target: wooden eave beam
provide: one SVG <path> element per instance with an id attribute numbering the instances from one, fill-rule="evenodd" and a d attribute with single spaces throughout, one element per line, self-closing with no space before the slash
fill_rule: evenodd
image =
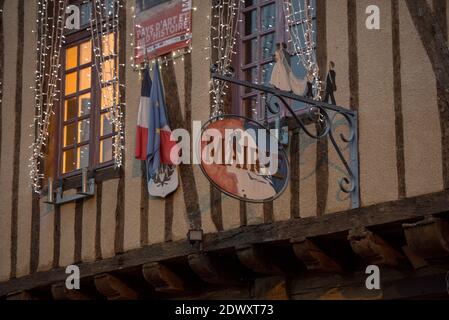
<path id="1" fill-rule="evenodd" d="M 356 228 L 349 231 L 348 239 L 354 252 L 367 262 L 368 264 L 388 266 L 393 267 L 399 265 L 400 261 L 405 257 L 401 254 L 378 235 L 365 228 Z"/>
<path id="2" fill-rule="evenodd" d="M 274 275 L 283 275 L 288 274 L 287 268 L 282 266 L 282 264 L 276 258 L 271 256 L 270 253 L 265 250 L 259 246 L 252 244 L 242 245 L 235 248 L 239 261 L 247 268 L 257 273 L 263 274 Z"/>
<path id="3" fill-rule="evenodd" d="M 103 274 L 96 276 L 94 280 L 96 289 L 104 296 L 109 300 L 135 300 L 139 298 L 139 294 L 135 290 L 131 289 L 128 285 L 121 280 L 109 274 Z"/>
<path id="4" fill-rule="evenodd" d="M 172 270 L 162 263 L 158 262 L 155 262 L 144 265 L 142 270 L 144 277 L 149 284 L 154 287 L 156 292 L 167 293 L 171 294 L 184 293 L 187 291 L 185 281 Z"/>
<path id="5" fill-rule="evenodd" d="M 411 250 L 419 256 L 427 260 L 449 257 L 449 223 L 442 219 L 432 217 L 428 217 L 422 221 L 411 224 L 404 224 L 404 231 L 408 246 Z"/>
<path id="6" fill-rule="evenodd" d="M 13 292 L 7 295 L 6 300 L 16 301 L 29 300 L 37 300 L 32 294 L 26 291 L 19 291 L 17 292 Z"/>
<path id="7" fill-rule="evenodd" d="M 90 297 L 89 297 L 78 290 L 70 290 L 66 288 L 65 284 L 61 283 L 62 284 L 58 284 L 52 285 L 51 290 L 52 295 L 53 299 L 58 300 L 91 300 Z"/>
<path id="8" fill-rule="evenodd" d="M 204 253 L 195 253 L 188 256 L 188 262 L 192 270 L 204 281 L 211 284 L 230 285 L 241 285 L 243 280 L 240 275 L 239 271 L 220 261 L 216 258 Z"/>
<path id="9" fill-rule="evenodd" d="M 425 217 L 437 214 L 446 215 L 449 207 L 449 190 L 422 196 L 389 202 L 329 215 L 284 221 L 271 224 L 253 225 L 218 233 L 204 235 L 205 252 L 211 252 L 227 249 L 232 249 L 240 245 L 257 243 L 262 244 L 268 244 L 273 242 L 286 241 L 299 236 L 307 238 L 313 238 L 343 232 L 347 232 L 356 226 L 370 227 L 380 225 L 386 225 L 392 223 L 402 223 L 419 220 Z M 170 259 L 186 257 L 197 251 L 185 240 L 173 242 L 156 244 L 126 252 L 119 256 L 90 263 L 83 263 L 79 265 L 82 278 L 95 276 L 102 273 L 112 272 L 116 270 L 137 267 L 153 262 L 165 261 Z M 0 283 L 0 297 L 19 290 L 30 290 L 37 287 L 49 286 L 54 283 L 64 282 L 66 278 L 65 268 L 58 268 L 50 271 L 37 273 Z"/>
<path id="10" fill-rule="evenodd" d="M 315 245 L 311 240 L 304 238 L 297 238 L 291 240 L 291 241 L 295 254 L 298 258 L 306 267 L 310 271 L 330 272 L 335 273 L 343 273 L 343 270 L 339 263 L 335 261 L 331 258 L 322 250 Z"/>

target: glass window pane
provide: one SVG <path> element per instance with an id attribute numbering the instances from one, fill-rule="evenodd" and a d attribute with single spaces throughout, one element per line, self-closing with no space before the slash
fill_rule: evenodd
<path id="1" fill-rule="evenodd" d="M 246 13 L 245 14 L 245 35 L 249 35 L 257 32 L 258 31 L 257 24 L 257 10 L 253 10 Z"/>
<path id="2" fill-rule="evenodd" d="M 85 68 L 80 71 L 80 82 L 79 91 L 82 91 L 90 88 L 91 86 L 91 68 L 89 67 L 90 68 Z"/>
<path id="3" fill-rule="evenodd" d="M 246 0 L 245 3 L 245 7 L 249 7 L 253 5 L 255 1 L 258 1 L 256 0 Z"/>
<path id="4" fill-rule="evenodd" d="M 77 169 L 81 169 L 85 168 L 89 166 L 89 145 L 85 145 L 77 149 L 77 153 L 78 165 Z"/>
<path id="5" fill-rule="evenodd" d="M 84 3 L 81 5 L 80 14 L 81 12 L 81 17 L 80 21 L 82 26 L 89 24 L 90 24 L 91 14 L 91 7 L 92 5 L 90 1 L 88 3 Z"/>
<path id="6" fill-rule="evenodd" d="M 103 140 L 100 143 L 100 163 L 102 163 L 110 161 L 113 159 L 113 146 L 112 139 L 114 138 L 111 138 Z"/>
<path id="7" fill-rule="evenodd" d="M 258 83 L 258 68 L 256 67 L 252 68 L 251 68 L 244 71 L 245 76 L 245 80 L 250 82 L 253 83 Z M 248 93 L 252 91 L 252 89 L 247 87 L 245 87 L 245 93 Z"/>
<path id="8" fill-rule="evenodd" d="M 74 47 L 73 47 L 66 49 L 66 70 L 68 70 L 77 67 L 78 63 L 78 47 L 76 46 Z"/>
<path id="9" fill-rule="evenodd" d="M 106 113 L 101 115 L 101 136 L 107 135 L 112 133 L 113 131 L 113 126 L 111 121 L 109 112 Z"/>
<path id="10" fill-rule="evenodd" d="M 78 113 L 77 106 L 77 98 L 75 97 L 65 101 L 65 106 L 64 121 L 66 121 L 74 118 L 77 117 Z"/>
<path id="11" fill-rule="evenodd" d="M 275 4 L 271 4 L 262 8 L 262 18 L 261 16 L 262 22 L 261 20 L 262 27 L 262 31 L 265 31 L 274 28 L 276 23 L 276 9 Z"/>
<path id="12" fill-rule="evenodd" d="M 262 59 L 266 60 L 268 59 L 272 59 L 276 49 L 274 33 L 271 33 L 261 38 L 262 44 Z"/>
<path id="13" fill-rule="evenodd" d="M 75 93 L 77 90 L 77 72 L 72 72 L 74 73 L 67 74 L 65 78 L 65 95 L 69 95 Z"/>
<path id="14" fill-rule="evenodd" d="M 114 92 L 115 91 L 115 98 L 116 98 L 115 102 L 117 105 L 118 101 L 118 92 L 117 90 L 114 90 L 114 86 L 110 85 L 102 88 L 101 107 L 103 109 L 109 108 L 109 107 L 113 106 L 114 102 L 113 100 Z"/>
<path id="15" fill-rule="evenodd" d="M 112 55 L 115 51 L 114 47 L 115 43 L 115 35 L 114 33 L 110 33 L 110 34 L 102 36 L 102 48 L 103 56 L 107 56 Z"/>
<path id="16" fill-rule="evenodd" d="M 244 43 L 244 56 L 243 63 L 245 64 L 249 64 L 258 60 L 258 47 L 257 49 L 258 39 L 256 38 L 249 40 Z"/>
<path id="17" fill-rule="evenodd" d="M 291 61 L 292 72 L 293 72 L 295 76 L 299 79 L 304 79 L 306 76 L 306 70 L 300 60 L 296 55 L 293 55 Z M 305 103 L 298 101 L 293 101 L 292 106 L 293 109 L 298 110 L 296 109 L 301 109 L 305 107 Z"/>
<path id="18" fill-rule="evenodd" d="M 92 45 L 90 40 L 86 42 L 85 42 L 80 45 L 80 63 L 81 65 L 86 64 L 91 62 L 92 52 Z"/>
<path id="19" fill-rule="evenodd" d="M 87 141 L 90 139 L 90 119 L 86 119 L 84 120 L 79 122 L 78 141 L 79 143 Z"/>
<path id="20" fill-rule="evenodd" d="M 77 158 L 76 157 L 76 150 L 74 149 L 66 151 L 63 154 L 63 173 L 68 173 L 73 171 L 76 170 L 77 167 L 76 162 Z"/>
<path id="21" fill-rule="evenodd" d="M 105 0 L 105 4 L 104 7 L 105 11 L 105 15 L 110 15 L 114 14 L 114 0 Z"/>
<path id="22" fill-rule="evenodd" d="M 296 20 L 300 20 L 301 16 L 305 17 L 305 13 L 301 13 L 301 15 L 300 16 L 300 11 L 303 11 L 306 7 L 307 5 L 310 9 L 308 13 L 312 15 L 312 17 L 316 17 L 316 1 L 314 0 L 295 0 L 297 1 L 292 1 L 291 3 L 293 7 L 293 12 L 295 13 L 294 17 Z"/>
<path id="23" fill-rule="evenodd" d="M 66 147 L 74 144 L 77 143 L 77 132 L 78 127 L 76 122 L 73 123 L 65 126 L 64 127 L 64 147 Z"/>
<path id="24" fill-rule="evenodd" d="M 86 115 L 90 113 L 91 105 L 91 94 L 89 93 L 82 95 L 79 98 L 79 116 L 81 116 Z"/>
<path id="25" fill-rule="evenodd" d="M 244 104 L 243 102 L 244 110 L 244 116 L 249 117 L 247 118 L 257 119 L 257 118 L 258 96 L 254 96 L 244 99 Z"/>
<path id="26" fill-rule="evenodd" d="M 274 63 L 269 63 L 262 66 L 262 84 L 267 85 L 269 85 L 271 78 L 272 71 L 274 67 Z"/>
<path id="27" fill-rule="evenodd" d="M 112 80 L 113 80 L 114 76 L 115 64 L 115 60 L 113 59 L 112 59 L 105 61 L 102 65 L 102 81 L 104 82 L 108 82 Z"/>
<path id="28" fill-rule="evenodd" d="M 310 40 L 305 37 L 306 30 L 307 32 L 307 28 L 306 24 L 298 24 L 291 27 L 290 28 L 290 33 L 292 37 L 294 37 L 296 46 L 297 45 L 298 50 L 302 48 L 305 49 L 306 47 L 306 40 Z M 316 46 L 316 20 L 313 20 L 313 42 Z"/>

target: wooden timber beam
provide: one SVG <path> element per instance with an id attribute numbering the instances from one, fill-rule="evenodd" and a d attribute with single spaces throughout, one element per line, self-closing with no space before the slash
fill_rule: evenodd
<path id="1" fill-rule="evenodd" d="M 129 287 L 129 286 L 119 279 L 109 274 L 102 274 L 95 277 L 94 282 L 95 282 L 95 286 L 99 292 L 109 300 L 134 300 L 138 299 L 139 295 L 138 293 Z"/>
<path id="2" fill-rule="evenodd" d="M 282 264 L 276 258 L 271 256 L 270 253 L 265 250 L 259 246 L 252 244 L 242 245 L 235 248 L 239 260 L 244 266 L 253 271 L 257 273 L 273 275 L 284 275 L 289 273 L 286 267 L 282 266 Z"/>
<path id="3" fill-rule="evenodd" d="M 418 255 L 409 248 L 407 245 L 402 247 L 402 250 L 404 254 L 412 265 L 414 269 L 418 269 L 429 266 L 428 265 L 428 264 L 425 259 L 424 259 Z"/>
<path id="4" fill-rule="evenodd" d="M 355 223 L 360 226 L 369 227 L 394 223 L 404 223 L 412 221 L 417 221 L 427 216 L 438 214 L 445 215 L 449 206 L 449 190 L 440 192 L 394 201 L 323 216 L 277 222 L 272 224 L 267 224 L 246 226 L 223 232 L 204 235 L 205 252 L 213 252 L 218 250 L 233 249 L 239 245 L 255 243 L 262 244 L 268 244 L 274 242 L 287 241 L 300 235 L 307 238 L 313 238 L 338 233 L 347 232 L 353 228 Z M 161 261 L 188 256 L 196 251 L 185 239 L 168 243 L 160 243 L 129 251 L 115 257 L 94 262 L 79 264 L 80 271 L 83 278 L 93 277 L 98 274 L 110 272 L 120 269 L 138 267 L 148 263 Z M 0 297 L 19 290 L 24 291 L 38 287 L 49 286 L 54 283 L 64 282 L 66 278 L 65 269 L 60 268 L 45 272 L 40 272 L 27 276 L 10 280 L 0 284 Z"/>
<path id="5" fill-rule="evenodd" d="M 411 224 L 404 224 L 404 231 L 408 246 L 414 253 L 427 260 L 430 259 L 437 259 L 449 256 L 449 223 L 442 219 L 432 217 L 428 217 L 422 221 Z"/>
<path id="6" fill-rule="evenodd" d="M 185 281 L 169 268 L 162 263 L 158 262 L 153 262 L 155 263 L 150 263 L 143 266 L 143 274 L 146 281 L 154 287 L 156 292 L 167 293 L 184 293 L 186 290 L 186 286 Z"/>
<path id="7" fill-rule="evenodd" d="M 18 301 L 25 300 L 39 300 L 27 291 L 20 291 L 18 292 L 14 292 L 8 295 L 7 294 L 6 300 Z"/>
<path id="8" fill-rule="evenodd" d="M 392 247 L 379 236 L 363 227 L 350 230 L 348 237 L 351 246 L 354 252 L 364 259 L 369 264 L 380 265 L 393 267 L 398 265 L 400 260 L 405 257 Z"/>
<path id="9" fill-rule="evenodd" d="M 240 274 L 236 269 L 229 266 L 224 263 L 226 261 L 219 261 L 207 254 L 203 253 L 197 253 L 189 255 L 188 260 L 190 266 L 193 271 L 204 281 L 208 283 L 214 284 L 231 285 L 237 285 L 242 284 L 242 278 Z"/>
<path id="10" fill-rule="evenodd" d="M 313 271 L 317 271 L 337 273 L 342 273 L 343 271 L 342 267 L 335 261 L 319 248 L 310 240 L 305 238 L 297 238 L 291 240 L 292 245 L 295 253 L 299 260 L 305 265 L 308 270 Z"/>
<path id="11" fill-rule="evenodd" d="M 447 295 L 446 279 L 447 271 L 447 266 L 440 268 L 425 268 L 411 272 L 408 270 L 401 270 L 385 267 L 381 269 L 381 290 L 368 290 L 365 285 L 366 277 L 365 270 L 343 275 L 336 274 L 308 275 L 302 275 L 291 278 L 289 286 L 289 293 L 292 300 L 374 300 L 408 299 L 440 296 L 444 299 Z"/>
<path id="12" fill-rule="evenodd" d="M 88 296 L 82 293 L 78 290 L 70 290 L 66 288 L 65 284 L 61 283 L 63 284 L 58 284 L 52 285 L 51 290 L 52 295 L 54 300 L 92 300 Z"/>
<path id="13" fill-rule="evenodd" d="M 429 3 L 425 0 L 405 0 L 406 3 L 414 23 L 433 68 L 439 87 L 444 88 L 443 97 L 449 104 L 449 89 L 447 85 L 449 82 L 449 50 L 443 29 L 439 23 L 439 21 L 433 13 Z"/>

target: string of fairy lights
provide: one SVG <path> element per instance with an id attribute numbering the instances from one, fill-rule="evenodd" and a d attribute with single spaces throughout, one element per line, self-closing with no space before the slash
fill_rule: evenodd
<path id="1" fill-rule="evenodd" d="M 49 128 L 51 116 L 54 114 L 54 106 L 58 99 L 60 92 L 58 89 L 61 79 L 59 71 L 61 66 L 60 60 L 62 47 L 64 42 L 64 28 L 67 0 L 52 1 L 46 0 L 40 0 L 37 4 L 37 23 L 38 27 L 37 36 L 37 56 L 35 78 L 35 115 L 33 127 L 34 129 L 34 141 L 30 147 L 32 149 L 32 153 L 29 166 L 32 185 L 34 191 L 39 193 L 41 189 L 41 182 L 44 177 L 41 171 L 42 160 L 45 158 L 45 149 L 49 136 Z M 48 11 L 52 8 L 52 12 Z"/>
<path id="2" fill-rule="evenodd" d="M 101 105 L 109 107 L 109 113 L 110 121 L 114 128 L 116 133 L 113 138 L 113 157 L 116 167 L 119 168 L 123 165 L 124 138 L 124 118 L 123 109 L 126 104 L 122 99 L 120 87 L 124 87 L 120 80 L 119 64 L 115 35 L 119 33 L 119 24 L 121 8 L 123 7 L 121 0 L 106 1 L 98 0 L 92 0 L 93 4 L 93 10 L 90 21 L 90 28 L 93 45 L 94 61 L 93 65 L 98 75 L 99 88 L 101 88 L 101 97 L 102 101 Z M 114 40 L 111 41 L 111 35 Z"/>
<path id="3" fill-rule="evenodd" d="M 289 42 L 291 42 L 295 54 L 299 59 L 306 71 L 306 75 L 310 74 L 313 75 L 313 83 L 312 81 L 314 95 L 314 99 L 318 101 L 322 101 L 322 82 L 320 78 L 318 65 L 316 57 L 316 46 L 314 34 L 313 17 L 314 8 L 311 4 L 312 0 L 299 1 L 297 0 L 284 0 L 284 10 L 287 22 L 286 32 L 290 34 Z M 301 28 L 295 27 L 295 25 L 300 27 Z"/>
<path id="4" fill-rule="evenodd" d="M 245 3 L 245 0 L 223 0 L 221 1 L 214 1 L 212 5 L 212 14 L 207 17 L 209 22 L 210 34 L 208 38 L 208 47 L 205 48 L 209 51 L 210 59 L 216 60 L 211 62 L 214 67 L 216 72 L 222 74 L 227 74 L 232 73 L 231 67 L 232 59 L 236 52 L 235 47 L 239 30 L 238 25 L 240 22 L 241 11 Z M 213 98 L 211 109 L 211 117 L 215 117 L 223 115 L 224 111 L 224 97 L 229 86 L 227 82 L 214 79 L 210 81 L 210 93 Z"/>
<path id="5" fill-rule="evenodd" d="M 45 156 L 45 149 L 49 136 L 50 119 L 54 112 L 54 108 L 60 94 L 59 86 L 61 82 L 60 70 L 61 66 L 61 53 L 64 42 L 64 25 L 68 0 L 37 0 L 37 53 L 35 81 L 35 116 L 33 125 L 34 131 L 34 142 L 30 147 L 32 151 L 29 167 L 33 190 L 39 194 L 41 187 L 41 182 L 44 177 L 41 171 L 42 161 Z M 124 140 L 124 108 L 126 104 L 122 99 L 120 92 L 124 86 L 121 82 L 119 68 L 125 66 L 119 64 L 115 40 L 112 45 L 108 35 L 119 32 L 120 9 L 126 4 L 123 0 L 92 0 L 90 27 L 94 57 L 92 67 L 96 68 L 100 88 L 106 88 L 102 92 L 103 105 L 108 105 L 110 121 L 116 133 L 113 139 L 113 158 L 116 166 L 120 168 L 123 164 Z M 245 4 L 245 0 L 221 0 L 212 2 L 212 13 L 207 18 L 209 23 L 210 33 L 207 39 L 210 62 L 218 73 L 228 75 L 234 74 L 231 66 L 233 58 L 236 53 L 235 47 L 239 34 L 239 25 L 242 21 L 241 12 Z M 314 9 L 309 0 L 303 2 L 299 0 L 284 0 L 284 12 L 287 22 L 286 31 L 290 33 L 290 41 L 295 54 L 308 73 L 313 75 L 314 99 L 321 100 L 322 84 L 316 59 L 313 20 Z M 184 60 L 184 54 L 191 54 L 193 49 L 191 40 L 187 48 L 176 50 L 169 55 L 148 60 L 144 58 L 144 63 L 137 63 L 139 51 L 146 50 L 136 43 L 135 33 L 141 26 L 136 23 L 136 9 L 131 7 L 135 30 L 129 34 L 134 53 L 130 60 L 131 67 L 136 70 L 154 66 L 156 60 L 161 67 L 171 61 L 175 64 L 177 59 Z M 224 81 L 210 80 L 210 92 L 212 96 L 211 117 L 224 115 L 224 100 L 229 85 Z M 294 25 L 300 26 L 300 28 L 289 28 Z M 192 31 L 186 30 L 186 37 Z M 115 63 L 106 63 L 111 59 Z"/>

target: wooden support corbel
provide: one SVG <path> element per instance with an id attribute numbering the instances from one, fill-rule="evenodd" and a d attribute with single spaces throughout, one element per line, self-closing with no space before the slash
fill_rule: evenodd
<path id="1" fill-rule="evenodd" d="M 434 217 L 430 217 L 419 222 L 411 224 L 404 224 L 403 226 L 406 240 L 409 248 L 416 254 L 425 259 L 435 259 L 449 256 L 449 224 L 447 221 Z"/>
<path id="2" fill-rule="evenodd" d="M 70 290 L 66 288 L 65 284 L 54 284 L 56 285 L 52 285 L 51 290 L 52 296 L 54 300 L 90 300 L 90 298 L 86 295 L 82 293 L 78 290 Z"/>
<path id="3" fill-rule="evenodd" d="M 139 296 L 137 292 L 131 288 L 119 279 L 109 274 L 103 274 L 95 277 L 94 283 L 97 290 L 104 296 L 109 300 L 137 300 Z"/>
<path id="4" fill-rule="evenodd" d="M 339 273 L 343 273 L 343 268 L 335 261 L 319 248 L 310 240 L 305 238 L 299 238 L 293 239 L 291 241 L 295 254 L 301 262 L 305 265 L 308 270 L 313 271 L 318 271 Z"/>
<path id="5" fill-rule="evenodd" d="M 398 265 L 400 261 L 404 256 L 392 247 L 379 236 L 363 227 L 350 230 L 348 237 L 351 246 L 354 252 L 365 260 L 369 264 L 389 266 L 393 267 Z"/>
<path id="6" fill-rule="evenodd" d="M 214 284 L 237 285 L 242 283 L 242 278 L 239 274 L 237 270 L 228 266 L 222 261 L 216 261 L 215 259 L 204 253 L 200 253 L 198 254 L 193 254 L 189 255 L 188 260 L 190 266 L 193 271 L 204 281 L 208 283 Z"/>
<path id="7" fill-rule="evenodd" d="M 155 263 L 150 263 L 143 266 L 143 274 L 146 281 L 154 287 L 157 292 L 168 293 L 182 293 L 186 291 L 186 287 L 185 283 L 182 278 L 181 278 L 166 266 L 158 262 L 153 262 Z"/>
<path id="8" fill-rule="evenodd" d="M 236 246 L 236 252 L 240 262 L 246 267 L 251 270 L 255 272 L 263 274 L 278 275 L 282 275 L 286 273 L 284 268 L 275 261 L 270 259 L 270 258 L 266 253 L 262 252 L 261 248 L 255 245 L 249 244 L 249 245 Z"/>
<path id="9" fill-rule="evenodd" d="M 33 297 L 33 295 L 27 291 L 21 291 L 17 292 L 14 292 L 10 294 L 7 295 L 6 300 L 16 301 L 27 300 L 38 300 L 37 298 Z"/>

